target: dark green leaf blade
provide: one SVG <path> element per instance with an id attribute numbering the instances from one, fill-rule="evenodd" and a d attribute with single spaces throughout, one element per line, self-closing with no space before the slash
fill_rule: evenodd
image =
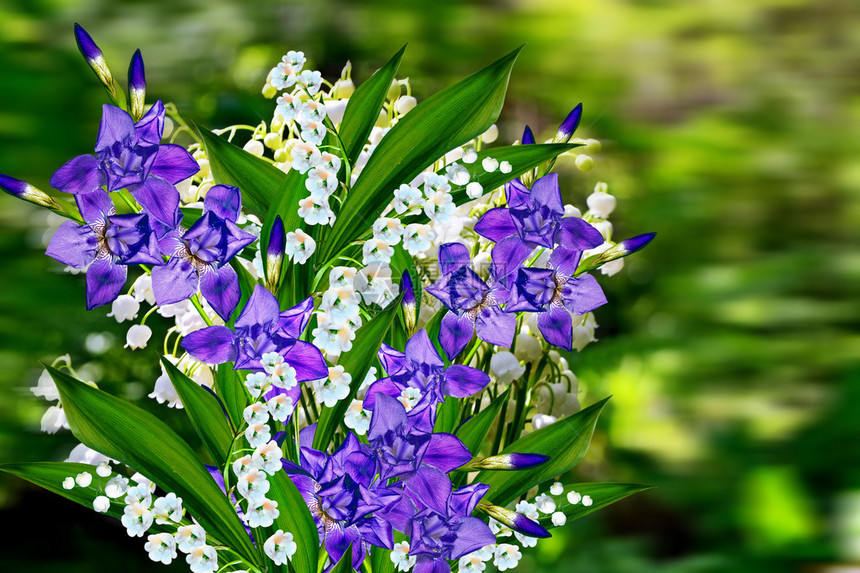
<path id="1" fill-rule="evenodd" d="M 237 186 L 242 194 L 243 210 L 264 217 L 272 204 L 287 175 L 266 161 L 251 154 L 206 129 L 198 129 L 204 143 L 215 183 Z"/>
<path id="2" fill-rule="evenodd" d="M 406 46 L 405 44 L 387 63 L 357 88 L 350 98 L 344 113 L 343 119 L 339 127 L 338 132 L 350 164 L 354 164 L 369 136 L 385 101 L 387 92 L 396 74 Z"/>
<path id="3" fill-rule="evenodd" d="M 508 399 L 510 392 L 510 387 L 487 407 L 474 416 L 465 421 L 457 430 L 455 434 L 464 444 L 474 456 L 478 455 L 495 420 L 502 406 Z"/>
<path id="4" fill-rule="evenodd" d="M 651 489 L 652 486 L 637 484 L 598 482 L 582 483 L 566 485 L 562 494 L 559 499 L 558 510 L 564 513 L 570 521 L 582 517 L 634 494 Z M 571 504 L 567 502 L 566 496 L 572 490 L 584 496 L 589 495 L 593 501 L 592 505 L 587 507 L 581 503 Z M 540 521 L 543 526 L 549 528 L 554 527 L 551 520 L 551 516 L 544 516 Z"/>
<path id="5" fill-rule="evenodd" d="M 341 400 L 332 408 L 323 407 L 319 417 L 313 443 L 313 448 L 324 451 L 328 446 L 339 424 L 343 421 L 345 412 L 352 400 L 374 361 L 385 335 L 397 315 L 402 297 L 401 293 L 390 305 L 380 312 L 358 330 L 351 350 L 343 354 L 338 362 L 351 376 L 350 393 L 345 399 Z"/>
<path id="6" fill-rule="evenodd" d="M 238 372 L 233 369 L 233 362 L 218 364 L 215 374 L 215 390 L 227 410 L 231 423 L 234 428 L 239 428 L 243 420 L 243 412 L 248 403 L 247 393 Z"/>
<path id="7" fill-rule="evenodd" d="M 316 573 L 318 560 L 319 540 L 317 528 L 303 497 L 285 472 L 281 471 L 269 478 L 270 488 L 266 495 L 278 503 L 279 515 L 271 529 L 273 534 L 277 529 L 292 533 L 297 546 L 297 550 L 290 562 L 294 571 L 298 573 Z"/>
<path id="8" fill-rule="evenodd" d="M 352 189 L 340 212 L 334 226 L 328 234 L 326 244 L 320 245 L 321 252 L 318 260 L 325 261 L 351 241 L 365 227 L 359 222 L 375 220 L 380 209 L 390 200 L 393 190 L 402 183 L 409 181 L 430 164 L 449 151 L 486 131 L 497 119 L 502 107 L 511 70 L 520 48 L 480 70 L 423 101 L 393 126 L 379 144 Z"/>
<path id="9" fill-rule="evenodd" d="M 172 362 L 162 357 L 161 362 L 180 398 L 186 412 L 201 440 L 217 466 L 224 467 L 233 435 L 225 417 L 225 413 L 217 398 L 208 392 L 178 369 Z"/>
<path id="10" fill-rule="evenodd" d="M 163 422 L 151 414 L 131 404 L 86 384 L 49 366 L 45 366 L 57 386 L 66 415 L 74 436 L 87 446 L 135 469 L 164 489 L 175 493 L 182 498 L 185 506 L 205 529 L 238 552 L 249 562 L 259 564 L 258 557 L 241 521 L 229 501 L 190 447 Z"/>
<path id="11" fill-rule="evenodd" d="M 352 543 L 350 543 L 340 560 L 335 564 L 330 573 L 352 573 L 354 570 L 352 566 Z"/>
<path id="12" fill-rule="evenodd" d="M 491 487 L 484 499 L 502 507 L 532 487 L 573 468 L 581 461 L 587 451 L 596 422 L 608 399 L 606 398 L 572 416 L 563 419 L 519 439 L 504 449 L 501 453 L 530 453 L 547 455 L 552 458 L 543 464 L 526 470 L 500 472 L 485 470 L 481 471 L 473 481 L 483 483 Z"/>

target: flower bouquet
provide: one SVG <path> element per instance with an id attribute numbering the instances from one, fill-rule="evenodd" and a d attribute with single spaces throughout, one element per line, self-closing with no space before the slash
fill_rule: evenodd
<path id="1" fill-rule="evenodd" d="M 646 245 L 652 233 L 613 243 L 608 217 L 616 202 L 602 183 L 589 197 L 586 213 L 563 203 L 554 164 L 559 155 L 599 146 L 595 140 L 572 140 L 583 110 L 575 106 L 550 142 L 539 144 L 527 127 L 519 144 L 490 147 L 517 50 L 418 104 L 407 81 L 395 78 L 403 49 L 356 89 L 348 63 L 337 82 L 327 83 L 300 52 L 289 51 L 269 74 L 262 95 L 277 100 L 271 121 L 210 131 L 186 122 L 172 104 L 146 103 L 146 82 L 140 50 L 130 60 L 127 91 L 120 86 L 91 37 L 76 25 L 78 48 L 108 93 L 94 152 L 73 158 L 51 176 L 52 196 L 14 177 L 0 176 L 3 190 L 63 217 L 45 252 L 74 273 L 85 273 L 87 309 L 106 308 L 117 321 L 136 320 L 143 304 L 151 308 L 128 331 L 127 348 L 145 348 L 153 335 L 145 320 L 172 320 L 163 341 L 162 374 L 149 397 L 186 412 L 201 444 L 195 449 L 160 418 L 79 378 L 67 357 L 48 365 L 33 392 L 54 402 L 42 422 L 48 432 L 67 427 L 81 443 L 66 462 L 6 463 L 1 469 L 119 520 L 157 563 L 184 558 L 195 573 L 222 571 L 415 571 L 421 573 L 514 568 L 522 553 L 555 528 L 644 488 L 636 484 L 557 482 L 582 460 L 605 399 L 580 410 L 575 377 L 562 354 L 594 341 L 594 310 L 608 301 L 590 271 L 617 272 L 624 257 Z M 589 170 L 592 158 L 579 152 L 576 166 Z"/>

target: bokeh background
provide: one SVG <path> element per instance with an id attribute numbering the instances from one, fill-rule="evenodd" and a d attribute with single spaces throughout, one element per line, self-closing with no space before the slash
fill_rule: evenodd
<path id="1" fill-rule="evenodd" d="M 91 151 L 103 101 L 100 87 L 76 52 L 71 26 L 78 21 L 94 36 L 120 78 L 134 49 L 143 50 L 151 96 L 174 101 L 189 119 L 210 127 L 269 118 L 272 104 L 259 94 L 266 71 L 289 49 L 302 49 L 332 81 L 349 59 L 358 84 L 408 41 L 401 69 L 420 100 L 525 42 L 499 124 L 503 143 L 517 139 L 525 123 L 546 139 L 573 105 L 583 101 L 586 116 L 577 135 L 603 141 L 594 172 L 580 173 L 569 160 L 559 164 L 567 200 L 581 204 L 599 179 L 620 199 L 614 218 L 618 237 L 656 230 L 658 239 L 604 284 L 611 303 L 597 312 L 599 341 L 570 358 L 586 404 L 613 394 L 578 479 L 644 482 L 656 488 L 571 524 L 525 556 L 524 571 L 641 572 L 860 571 L 860 240 L 860 3 L 849 0 L 526 0 L 402 2 L 184 0 L 118 2 L 111 0 L 0 0 L 0 171 L 47 188 L 50 173 L 72 156 Z M 100 312 L 84 313 L 82 280 L 61 273 L 40 251 L 42 212 L 3 195 L 0 206 L 0 461 L 62 460 L 74 443 L 68 433 L 48 437 L 37 429 L 46 404 L 28 393 L 44 361 L 69 351 L 75 365 L 116 393 L 132 397 L 149 392 L 156 375 L 152 353 L 121 351 L 124 329 Z M 121 525 L 6 476 L 0 476 L 0 570 L 76 572 L 186 570 L 183 563 L 167 568 L 149 562 L 139 539 L 128 539 Z M 153 402 L 150 407 L 165 418 L 174 415 Z"/>

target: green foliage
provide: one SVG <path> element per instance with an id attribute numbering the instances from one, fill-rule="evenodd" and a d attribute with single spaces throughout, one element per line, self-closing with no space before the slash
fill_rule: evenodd
<path id="1" fill-rule="evenodd" d="M 566 485 L 558 503 L 560 507 L 559 511 L 563 512 L 567 517 L 569 521 L 575 520 L 634 494 L 651 489 L 652 486 L 638 484 L 616 483 L 577 483 Z M 593 499 L 593 505 L 586 507 L 580 503 L 574 504 L 567 503 L 566 496 L 572 490 L 584 496 L 588 495 Z M 546 528 L 556 527 L 552 524 L 551 516 L 543 516 L 539 522 Z"/>
<path id="2" fill-rule="evenodd" d="M 259 563 L 258 556 L 250 542 L 243 525 L 231 504 L 204 466 L 197 459 L 193 450 L 163 422 L 156 417 L 129 403 L 90 386 L 61 371 L 47 367 L 59 391 L 68 421 L 76 438 L 89 447 L 133 468 L 165 489 L 173 492 L 183 499 L 184 504 L 212 538 L 229 545 L 251 563 Z"/>
<path id="3" fill-rule="evenodd" d="M 485 442 L 491 428 L 503 405 L 508 401 L 511 389 L 511 387 L 509 387 L 501 394 L 487 407 L 468 419 L 456 430 L 455 434 L 469 450 L 473 456 L 477 456 Z"/>
<path id="4" fill-rule="evenodd" d="M 283 471 L 269 477 L 270 489 L 266 496 L 278 503 L 279 515 L 274 524 L 270 529 L 270 534 L 279 529 L 292 533 L 297 546 L 296 553 L 290 561 L 295 573 L 316 573 L 319 552 L 318 533 L 314 520 L 309 511 L 306 503 L 289 477 Z"/>
<path id="5" fill-rule="evenodd" d="M 608 399 L 606 398 L 572 416 L 563 419 L 523 437 L 506 447 L 501 453 L 530 453 L 550 456 L 550 460 L 536 467 L 525 470 L 500 472 L 487 470 L 481 471 L 473 481 L 491 486 L 484 499 L 497 505 L 504 506 L 531 488 L 555 476 L 563 474 L 577 465 L 583 458 L 588 448 L 597 419 Z"/>

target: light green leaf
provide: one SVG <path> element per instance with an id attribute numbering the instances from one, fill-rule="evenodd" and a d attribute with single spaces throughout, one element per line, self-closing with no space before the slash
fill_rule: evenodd
<path id="1" fill-rule="evenodd" d="M 510 392 L 510 386 L 487 407 L 482 410 L 476 415 L 471 417 L 458 428 L 455 434 L 464 444 L 474 456 L 478 455 L 495 420 L 502 406 L 508 399 Z"/>
<path id="2" fill-rule="evenodd" d="M 454 397 L 448 396 L 444 402 L 438 405 L 437 410 L 437 415 L 434 427 L 434 432 L 439 433 L 451 433 L 455 428 L 459 415 L 459 399 Z"/>
<path id="3" fill-rule="evenodd" d="M 521 438 L 504 449 L 501 453 L 530 453 L 550 456 L 550 460 L 538 466 L 524 470 L 502 472 L 485 470 L 481 471 L 473 481 L 483 483 L 491 487 L 484 499 L 497 505 L 504 506 L 532 487 L 566 472 L 577 465 L 582 459 L 587 451 L 596 422 L 608 399 L 606 398 L 572 416 L 565 418 Z"/>
<path id="4" fill-rule="evenodd" d="M 218 184 L 234 185 L 240 189 L 242 196 L 243 210 L 264 217 L 277 196 L 287 175 L 265 160 L 255 156 L 206 129 L 199 129 L 206 151 L 214 181 Z"/>
<path id="5" fill-rule="evenodd" d="M 215 382 L 214 382 L 216 393 L 226 408 L 233 428 L 239 428 L 243 420 L 243 412 L 248 403 L 248 398 L 244 383 L 240 376 L 239 372 L 234 370 L 232 362 L 219 364 L 216 368 L 215 377 Z"/>
<path id="6" fill-rule="evenodd" d="M 582 483 L 566 485 L 561 496 L 556 497 L 557 510 L 562 512 L 567 516 L 569 521 L 582 517 L 636 493 L 651 489 L 652 486 L 640 484 L 612 483 Z M 567 493 L 574 491 L 583 496 L 587 495 L 591 497 L 593 502 L 591 506 L 585 507 L 582 503 L 570 504 L 567 500 Z M 551 520 L 551 516 L 547 515 L 540 520 L 542 526 L 549 528 L 554 527 Z"/>
<path id="7" fill-rule="evenodd" d="M 49 366 L 45 366 L 56 384 L 72 433 L 85 445 L 134 469 L 155 482 L 159 486 L 183 498 L 184 505 L 206 531 L 234 549 L 248 561 L 259 565 L 259 558 L 234 508 L 204 466 L 197 459 L 193 450 L 163 422 L 153 415 L 127 402 L 88 385 Z"/>
<path id="8" fill-rule="evenodd" d="M 391 304 L 367 322 L 358 330 L 351 350 L 343 354 L 338 362 L 351 377 L 350 392 L 346 398 L 337 402 L 333 408 L 323 407 L 319 417 L 312 448 L 323 451 L 327 449 L 338 426 L 343 421 L 345 412 L 376 358 L 377 353 L 386 333 L 391 325 L 398 312 L 402 295 L 396 298 Z"/>
<path id="9" fill-rule="evenodd" d="M 161 362 L 180 398 L 186 412 L 202 442 L 211 456 L 216 466 L 223 467 L 226 461 L 233 435 L 226 419 L 226 414 L 217 398 L 183 373 L 170 361 L 162 357 Z"/>
<path id="10" fill-rule="evenodd" d="M 349 99 L 343 118 L 338 130 L 338 134 L 345 147 L 344 151 L 349 160 L 350 164 L 354 164 L 369 136 L 385 101 L 387 92 L 397 71 L 406 46 L 404 45 L 383 67 L 378 70 L 367 80 L 358 87 Z"/>
<path id="11" fill-rule="evenodd" d="M 402 183 L 409 181 L 425 168 L 452 149 L 469 141 L 487 130 L 497 119 L 502 107 L 511 70 L 519 51 L 517 49 L 494 63 L 423 101 L 393 126 L 376 148 L 340 210 L 336 223 L 327 235 L 325 244 L 320 245 L 320 260 L 325 261 L 340 250 L 364 230 L 366 222 L 375 220 L 383 207 L 391 200 L 393 191 Z"/>
<path id="12" fill-rule="evenodd" d="M 318 532 L 313 518 L 301 494 L 287 475 L 282 471 L 269 478 L 270 489 L 265 496 L 278 502 L 279 515 L 274 524 L 270 529 L 272 535 L 278 528 L 292 533 L 297 546 L 297 551 L 290 562 L 296 573 L 316 573 L 318 560 L 319 542 Z"/>

